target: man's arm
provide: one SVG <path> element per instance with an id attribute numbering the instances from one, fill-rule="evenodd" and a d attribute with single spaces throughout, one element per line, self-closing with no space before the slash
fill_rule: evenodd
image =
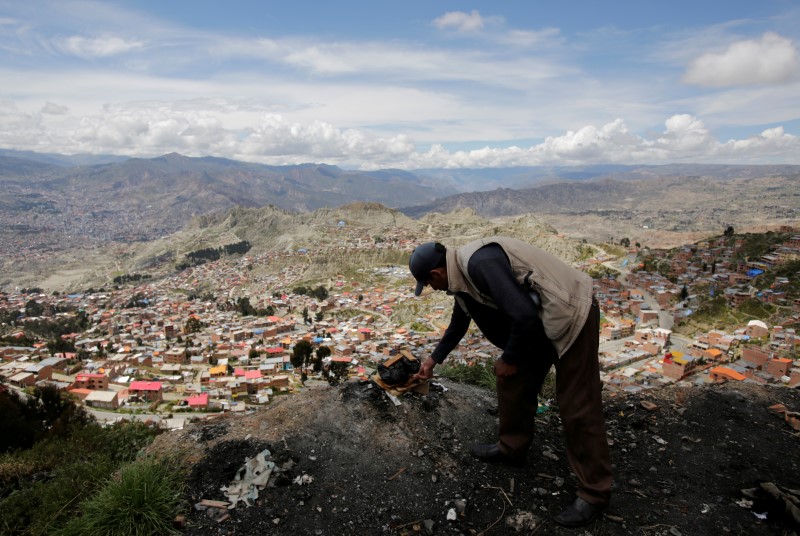
<path id="1" fill-rule="evenodd" d="M 419 371 L 413 378 L 415 379 L 430 379 L 433 375 L 433 370 L 436 365 L 442 363 L 449 354 L 461 340 L 469 327 L 470 322 L 470 318 L 458 303 L 454 301 L 454 306 L 450 322 L 440 341 L 430 356 L 423 363 Z"/>

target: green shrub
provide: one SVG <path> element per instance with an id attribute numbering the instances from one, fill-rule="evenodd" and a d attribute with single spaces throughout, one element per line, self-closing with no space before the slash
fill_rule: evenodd
<path id="1" fill-rule="evenodd" d="M 116 478 L 109 479 L 103 487 L 81 505 L 81 516 L 70 520 L 64 529 L 58 532 L 63 536 L 94 535 L 100 534 L 112 536 L 178 534 L 171 524 L 179 507 L 184 490 L 185 468 L 176 458 L 160 459 L 151 457 L 138 460 L 123 467 Z"/>
<path id="2" fill-rule="evenodd" d="M 52 437 L 36 443 L 32 448 L 0 455 L 0 535 L 48 535 L 56 533 L 76 515 L 82 502 L 92 496 L 121 465 L 134 460 L 141 449 L 150 443 L 158 431 L 139 422 L 126 422 L 103 428 L 95 423 L 71 428 L 69 437 Z"/>

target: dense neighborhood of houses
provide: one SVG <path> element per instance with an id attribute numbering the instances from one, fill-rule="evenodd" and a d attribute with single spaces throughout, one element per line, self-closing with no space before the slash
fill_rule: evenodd
<path id="1" fill-rule="evenodd" d="M 347 364 L 353 376 L 366 377 L 378 364 L 406 348 L 421 357 L 431 352 L 450 316 L 449 306 L 428 306 L 416 321 L 398 324 L 396 311 L 419 307 L 411 291 L 411 278 L 405 266 L 380 266 L 362 277 L 380 275 L 381 287 L 342 274 L 330 280 L 327 299 L 291 292 L 292 286 L 302 280 L 302 268 L 314 253 L 313 246 L 288 253 L 267 253 L 211 262 L 162 277 L 100 291 L 70 294 L 13 291 L 0 294 L 0 309 L 20 312 L 13 326 L 5 326 L 8 341 L 26 338 L 26 323 L 39 319 L 24 314 L 33 299 L 43 310 L 42 317 L 84 313 L 91 327 L 82 332 L 63 335 L 76 351 L 52 351 L 44 340 L 28 345 L 0 345 L 0 376 L 2 382 L 19 388 L 51 383 L 92 407 L 117 412 L 148 412 L 241 411 L 301 387 L 301 377 L 289 358 L 300 340 L 331 351 L 326 361 Z M 671 277 L 645 270 L 626 272 L 624 277 L 595 279 L 595 292 L 603 313 L 601 337 L 601 372 L 606 389 L 636 391 L 679 381 L 705 382 L 744 381 L 800 386 L 800 370 L 795 360 L 800 339 L 793 328 L 800 316 L 800 299 L 788 299 L 783 287 L 789 280 L 778 278 L 770 290 L 758 292 L 747 284 L 756 275 L 781 263 L 800 258 L 800 236 L 785 228 L 791 238 L 761 258 L 747 262 L 736 260 L 741 241 L 722 239 L 686 246 L 667 260 Z M 780 306 L 787 312 L 785 325 L 752 320 L 728 333 L 717 329 L 679 340 L 663 322 L 664 314 L 677 323 L 691 315 L 701 290 L 723 296 L 734 306 L 749 298 Z M 470 365 L 494 359 L 499 352 L 476 331 L 469 331 L 448 362 Z M 411 251 L 412 242 L 389 236 L 378 242 L 369 237 L 349 238 L 337 253 L 342 256 L 376 247 Z M 244 295 L 256 309 L 271 308 L 271 315 L 244 315 L 231 304 Z M 252 266 L 278 264 L 282 268 L 263 275 Z M 199 297 L 198 289 L 214 288 L 212 296 Z M 589 259 L 582 268 L 605 259 Z"/>

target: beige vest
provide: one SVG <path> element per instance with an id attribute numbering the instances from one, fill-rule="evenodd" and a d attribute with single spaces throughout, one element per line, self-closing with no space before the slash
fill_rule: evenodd
<path id="1" fill-rule="evenodd" d="M 584 325 L 592 304 L 593 286 L 591 277 L 567 264 L 551 254 L 520 240 L 504 237 L 494 237 L 476 240 L 457 249 L 447 248 L 448 291 L 452 293 L 465 292 L 481 303 L 491 307 L 497 307 L 492 299 L 479 291 L 470 279 L 467 268 L 470 257 L 484 245 L 495 243 L 502 247 L 509 259 L 514 276 L 519 284 L 537 292 L 541 302 L 540 315 L 542 319 L 545 333 L 554 345 L 561 358 L 576 339 Z"/>

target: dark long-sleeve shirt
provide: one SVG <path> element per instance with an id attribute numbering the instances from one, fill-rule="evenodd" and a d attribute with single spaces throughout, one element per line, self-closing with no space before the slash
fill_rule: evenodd
<path id="1" fill-rule="evenodd" d="M 496 244 L 489 244 L 476 251 L 469 260 L 467 268 L 469 276 L 478 290 L 492 299 L 497 309 L 479 302 L 466 293 L 457 293 L 449 326 L 432 354 L 432 358 L 438 363 L 442 362 L 464 336 L 472 319 L 489 341 L 503 351 L 501 358 L 511 364 L 517 364 L 526 359 L 530 359 L 540 352 L 555 352 L 555 348 L 546 336 L 536 306 L 527 289 L 518 284 L 514 277 L 509 260 L 501 247 Z M 459 300 L 463 303 L 467 311 L 460 306 Z"/>

